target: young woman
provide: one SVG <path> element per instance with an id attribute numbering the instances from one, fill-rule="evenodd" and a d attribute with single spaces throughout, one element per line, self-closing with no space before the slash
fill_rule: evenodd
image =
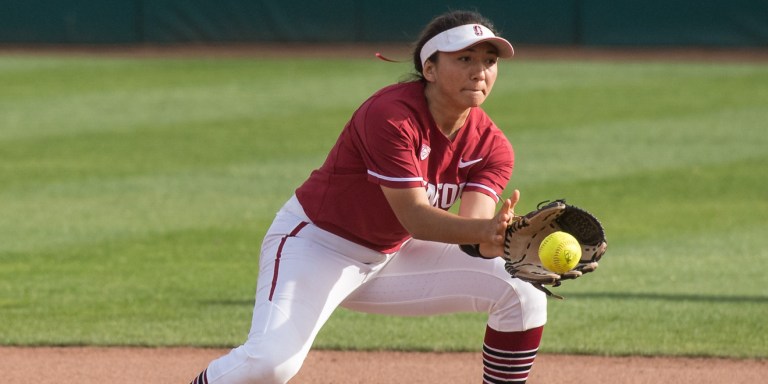
<path id="1" fill-rule="evenodd" d="M 477 13 L 458 11 L 438 16 L 425 28 L 413 51 L 416 79 L 382 88 L 363 103 L 346 125 L 323 165 L 309 176 L 278 213 L 263 242 L 253 320 L 247 342 L 210 364 L 192 383 L 285 383 L 298 372 L 319 330 L 338 306 L 368 313 L 420 316 L 459 312 L 486 312 L 488 319 L 483 347 L 484 383 L 525 383 L 537 352 L 546 318 L 546 295 L 528 283 L 508 276 L 501 258 L 504 232 L 519 198 L 518 190 L 501 202 L 502 191 L 511 176 L 514 159 L 511 144 L 480 107 L 491 92 L 497 77 L 497 61 L 514 55 L 510 42 L 495 35 L 490 21 Z M 457 214 L 446 211 L 458 201 Z"/>

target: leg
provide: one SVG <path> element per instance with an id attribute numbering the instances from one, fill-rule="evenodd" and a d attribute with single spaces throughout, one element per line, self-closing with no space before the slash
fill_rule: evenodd
<path id="1" fill-rule="evenodd" d="M 486 328 L 483 350 L 483 363 L 484 367 L 483 382 L 492 384 L 501 383 L 525 383 L 532 368 L 542 336 L 543 326 L 519 332 L 499 332 L 490 327 Z"/>
<path id="2" fill-rule="evenodd" d="M 510 277 L 504 269 L 504 262 L 500 259 L 487 260 L 469 257 L 454 245 L 410 240 L 378 274 L 344 301 L 341 306 L 364 312 L 416 316 L 460 312 L 488 312 L 489 316 L 484 344 L 484 364 L 487 383 L 524 382 L 535 357 L 541 337 L 541 330 L 546 321 L 546 296 L 528 283 Z"/>
<path id="3" fill-rule="evenodd" d="M 527 282 L 511 278 L 504 268 L 504 261 L 499 258 L 489 260 L 469 257 L 455 245 L 415 240 L 410 240 L 383 269 L 341 303 L 343 307 L 362 312 L 409 316 L 421 316 L 461 312 L 489 312 L 488 326 L 501 332 L 521 331 L 542 326 L 546 323 L 546 296 Z"/>
<path id="4" fill-rule="evenodd" d="M 319 330 L 342 300 L 366 280 L 368 275 L 380 269 L 387 260 L 386 256 L 363 248 L 331 235 L 306 222 L 300 215 L 281 211 L 266 236 L 262 246 L 258 283 L 251 330 L 246 342 L 226 355 L 212 362 L 196 381 L 202 383 L 285 383 L 298 372 Z M 354 258 L 348 257 L 344 254 L 352 254 Z"/>

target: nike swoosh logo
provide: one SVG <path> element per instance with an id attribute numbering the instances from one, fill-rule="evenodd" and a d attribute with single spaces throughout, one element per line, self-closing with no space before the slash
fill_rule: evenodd
<path id="1" fill-rule="evenodd" d="M 464 162 L 463 159 L 460 159 L 458 165 L 459 168 L 464 168 L 470 166 L 483 160 L 483 158 L 479 158 L 479 159 L 472 160 Z"/>

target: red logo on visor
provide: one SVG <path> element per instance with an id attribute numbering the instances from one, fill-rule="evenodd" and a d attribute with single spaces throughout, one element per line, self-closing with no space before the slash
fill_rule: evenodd
<path id="1" fill-rule="evenodd" d="M 473 25 L 474 32 L 476 36 L 482 36 L 483 34 L 483 32 L 480 26 L 479 25 L 475 25 L 474 27 Z"/>

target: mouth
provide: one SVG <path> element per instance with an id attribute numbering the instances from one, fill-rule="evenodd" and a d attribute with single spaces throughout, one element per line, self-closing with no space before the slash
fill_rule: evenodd
<path id="1" fill-rule="evenodd" d="M 486 93 L 487 92 L 483 89 L 464 89 L 464 92 L 466 92 L 480 94 L 485 95 Z"/>

